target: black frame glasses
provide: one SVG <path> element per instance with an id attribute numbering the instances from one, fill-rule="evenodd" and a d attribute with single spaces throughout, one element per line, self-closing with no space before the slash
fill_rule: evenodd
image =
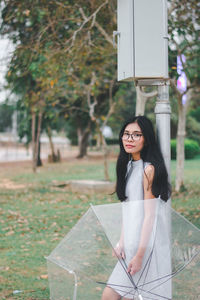
<path id="1" fill-rule="evenodd" d="M 141 137 L 143 134 L 139 133 L 136 132 L 131 134 L 127 132 L 124 132 L 122 138 L 123 140 L 128 141 L 131 136 L 131 140 L 134 141 L 139 141 Z"/>

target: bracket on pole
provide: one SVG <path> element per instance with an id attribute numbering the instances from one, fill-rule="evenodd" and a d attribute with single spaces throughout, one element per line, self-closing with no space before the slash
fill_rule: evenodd
<path id="1" fill-rule="evenodd" d="M 169 78 L 158 79 L 154 78 L 148 78 L 146 79 L 139 79 L 135 80 L 135 85 L 138 86 L 166 86 L 170 85 L 170 83 Z"/>
<path id="2" fill-rule="evenodd" d="M 115 38 L 116 36 L 120 36 L 120 32 L 118 31 L 113 31 L 113 47 L 115 48 L 116 47 Z"/>

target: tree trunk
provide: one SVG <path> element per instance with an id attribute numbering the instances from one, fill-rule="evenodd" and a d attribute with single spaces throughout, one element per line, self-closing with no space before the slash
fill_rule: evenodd
<path id="1" fill-rule="evenodd" d="M 177 161 L 176 170 L 176 180 L 175 189 L 178 193 L 180 191 L 181 187 L 184 187 L 184 164 L 185 156 L 184 141 L 186 133 L 186 115 L 192 96 L 192 89 L 187 90 L 187 100 L 185 104 L 182 103 L 182 97 L 181 93 L 178 97 L 178 119 L 177 138 L 177 142 L 176 157 Z"/>
<path id="2" fill-rule="evenodd" d="M 177 139 L 176 158 L 177 159 L 176 168 L 176 182 L 175 189 L 176 191 L 180 191 L 180 188 L 184 186 L 184 176 L 183 178 L 184 172 L 184 162 L 185 158 L 184 145 L 184 141 L 186 133 L 185 131 L 186 125 L 186 113 L 185 108 L 183 105 L 179 105 L 178 112 L 178 122 Z"/>
<path id="3" fill-rule="evenodd" d="M 51 162 L 57 162 L 57 157 L 55 152 L 54 145 L 52 139 L 52 132 L 50 126 L 48 126 L 47 129 L 47 133 L 49 140 L 50 147 L 51 151 Z"/>
<path id="4" fill-rule="evenodd" d="M 80 140 L 79 149 L 79 153 L 77 157 L 78 158 L 82 158 L 87 155 L 87 151 L 88 143 L 90 132 L 90 124 L 91 126 L 90 122 L 88 126 L 82 133 L 82 135 Z"/>
<path id="5" fill-rule="evenodd" d="M 37 130 L 37 135 L 36 132 L 36 114 L 34 111 L 32 114 L 32 150 L 33 154 L 32 162 L 33 172 L 36 172 L 37 164 L 38 160 L 39 148 L 40 134 L 41 130 L 42 116 L 42 112 L 39 113 L 38 119 Z"/>
<path id="6" fill-rule="evenodd" d="M 35 140 L 36 124 L 36 114 L 34 111 L 32 114 L 32 164 L 33 172 L 36 172 L 36 156 L 35 158 L 36 150 L 35 152 L 36 144 Z"/>
<path id="7" fill-rule="evenodd" d="M 183 189 L 184 187 L 184 175 L 183 177 L 184 171 L 185 150 L 184 147 L 184 140 L 186 133 L 186 115 L 192 96 L 192 90 L 190 87 L 187 92 L 187 99 L 184 105 L 182 102 L 182 97 L 181 93 L 178 97 L 178 119 L 177 140 L 177 147 L 176 154 L 177 152 L 176 159 L 177 157 L 176 174 L 176 180 L 175 189 L 178 193 L 182 187 Z"/>
<path id="8" fill-rule="evenodd" d="M 104 176 L 106 181 L 110 181 L 108 170 L 108 148 L 104 137 L 103 134 L 101 134 L 102 136 L 103 152 L 104 156 Z"/>
<path id="9" fill-rule="evenodd" d="M 38 158 L 39 152 L 40 148 L 39 150 L 40 138 L 41 131 L 42 119 L 42 112 L 39 112 L 38 119 L 37 129 L 36 144 L 35 146 L 36 150 L 35 148 L 36 155 L 35 153 L 36 161 L 36 168 L 38 165 Z"/>
<path id="10" fill-rule="evenodd" d="M 42 165 L 41 154 L 40 156 L 41 152 L 41 144 L 39 140 L 38 150 L 37 161 L 37 167 L 43 166 Z"/>
<path id="11" fill-rule="evenodd" d="M 82 134 L 82 128 L 78 127 L 77 130 L 78 144 L 79 148 L 81 144 Z"/>

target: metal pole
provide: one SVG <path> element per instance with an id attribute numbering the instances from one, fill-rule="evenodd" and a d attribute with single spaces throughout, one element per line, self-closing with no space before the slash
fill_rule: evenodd
<path id="1" fill-rule="evenodd" d="M 157 134 L 160 146 L 161 151 L 163 155 L 168 173 L 170 179 L 170 163 L 171 159 L 170 138 L 170 121 L 171 109 L 169 99 L 169 89 L 168 85 L 164 85 L 166 86 L 158 86 L 158 95 L 156 104 L 155 108 L 156 120 Z"/>
<path id="2" fill-rule="evenodd" d="M 161 151 L 162 152 L 166 167 L 168 172 L 169 180 L 170 182 L 170 163 L 171 159 L 170 138 L 170 121 L 171 109 L 169 99 L 169 89 L 168 85 L 164 85 L 166 86 L 158 86 L 158 96 L 155 109 L 157 133 Z M 170 239 L 171 237 L 171 210 L 167 210 L 168 228 Z M 171 199 L 169 199 L 169 204 L 171 207 Z M 171 265 L 171 269 L 172 271 L 172 267 Z"/>

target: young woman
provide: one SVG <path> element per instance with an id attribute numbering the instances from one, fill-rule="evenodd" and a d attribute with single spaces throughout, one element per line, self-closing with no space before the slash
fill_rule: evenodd
<path id="1" fill-rule="evenodd" d="M 167 201 L 170 196 L 170 186 L 168 182 L 168 176 L 162 155 L 156 139 L 151 121 L 144 116 L 137 116 L 127 121 L 122 128 L 119 135 L 120 151 L 117 163 L 117 181 L 116 190 L 118 198 L 122 201 L 122 227 L 120 239 L 115 249 L 114 254 L 124 261 L 128 272 L 134 279 L 142 276 L 142 268 L 146 250 L 147 237 L 152 229 L 151 222 L 153 208 L 152 199 L 160 197 L 163 201 Z M 127 287 L 130 287 L 130 280 L 123 270 L 122 265 L 118 262 L 113 271 L 103 292 L 102 299 L 103 300 L 136 299 Z M 144 208 L 143 211 L 144 217 L 141 225 L 140 238 L 137 245 L 137 249 L 133 250 L 131 249 L 133 234 L 132 230 L 134 222 L 133 218 L 137 218 L 137 215 L 142 213 L 140 204 L 138 210 L 133 212 L 127 204 L 140 200 L 144 200 L 142 203 Z M 152 264 L 148 272 L 155 273 L 161 264 L 157 257 L 152 257 Z M 171 290 L 170 283 L 167 287 L 165 284 L 165 295 L 170 296 Z M 149 299 L 163 299 L 161 298 L 153 298 L 153 293 Z M 162 228 L 159 228 L 160 233 L 162 237 Z M 156 252 L 159 256 L 159 251 Z"/>

